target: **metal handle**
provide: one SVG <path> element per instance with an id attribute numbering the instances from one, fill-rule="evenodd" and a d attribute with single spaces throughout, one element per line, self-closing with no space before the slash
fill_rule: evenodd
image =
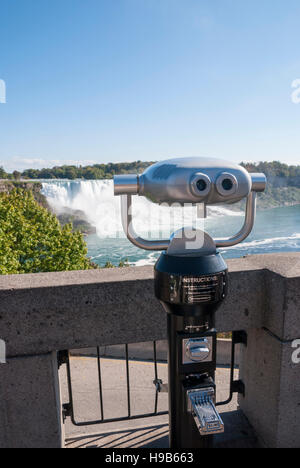
<path id="1" fill-rule="evenodd" d="M 256 212 L 256 206 L 257 192 L 251 192 L 247 198 L 245 221 L 243 226 L 241 230 L 234 236 L 230 238 L 223 239 L 219 239 L 215 240 L 216 247 L 228 247 L 233 246 L 240 243 L 246 239 L 252 231 L 254 224 Z"/>
<path id="2" fill-rule="evenodd" d="M 121 195 L 121 207 L 122 223 L 125 234 L 132 244 L 142 249 L 150 251 L 160 251 L 167 250 L 170 244 L 170 240 L 147 240 L 139 236 L 134 230 L 132 216 L 132 195 Z M 243 227 L 235 236 L 228 238 L 214 240 L 216 247 L 228 247 L 236 245 L 246 239 L 252 231 L 254 225 L 256 210 L 256 192 L 251 192 L 247 199 L 245 219 Z"/>
<path id="3" fill-rule="evenodd" d="M 139 236 L 135 231 L 133 226 L 132 215 L 132 195 L 121 195 L 121 209 L 122 223 L 124 231 L 128 239 L 136 246 L 144 250 L 157 251 L 167 250 L 170 244 L 170 240 L 156 240 L 158 241 L 147 240 Z"/>
<path id="4" fill-rule="evenodd" d="M 114 195 L 125 195 L 129 194 L 133 195 L 137 195 L 139 191 L 139 176 L 135 174 L 124 174 L 126 175 L 122 175 L 114 176 Z"/>
<path id="5" fill-rule="evenodd" d="M 204 436 L 222 433 L 224 432 L 224 424 L 214 404 L 215 392 L 213 388 L 201 388 L 203 389 L 191 390 L 187 392 L 187 397 L 188 411 L 192 413 L 193 417 L 198 429 L 201 436 Z"/>

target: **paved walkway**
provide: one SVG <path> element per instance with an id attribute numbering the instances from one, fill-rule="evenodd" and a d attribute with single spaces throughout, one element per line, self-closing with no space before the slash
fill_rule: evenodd
<path id="1" fill-rule="evenodd" d="M 154 418 L 148 418 L 122 422 L 80 427 L 74 426 L 68 417 L 65 427 L 66 431 L 67 447 L 96 447 L 100 448 L 135 447 L 148 447 L 157 448 L 168 447 L 168 416 L 159 416 Z M 85 422 L 100 419 L 101 415 L 100 409 L 97 359 L 89 357 L 71 357 L 71 367 L 74 396 L 75 419 L 79 422 Z M 101 358 L 103 387 L 104 417 L 110 418 L 126 416 L 127 410 L 126 375 L 126 365 L 124 360 Z M 155 399 L 154 378 L 154 368 L 153 363 L 145 361 L 131 361 L 129 365 L 131 393 L 131 410 L 133 414 L 153 412 Z M 228 437 L 232 431 L 233 427 L 237 427 L 234 439 L 244 439 L 241 446 L 253 445 L 253 438 L 249 431 L 246 422 L 237 411 L 237 401 L 236 396 L 229 405 L 220 408 L 222 414 L 227 420 L 227 435 L 222 436 L 222 443 L 226 445 L 232 438 Z M 218 393 L 217 397 L 218 401 L 227 399 L 229 391 L 229 368 L 218 368 L 216 376 Z M 168 409 L 168 395 L 162 392 L 159 396 L 158 411 L 164 411 Z M 67 386 L 64 365 L 61 370 L 63 402 L 68 402 Z M 167 383 L 167 363 L 158 363 L 159 378 Z"/>

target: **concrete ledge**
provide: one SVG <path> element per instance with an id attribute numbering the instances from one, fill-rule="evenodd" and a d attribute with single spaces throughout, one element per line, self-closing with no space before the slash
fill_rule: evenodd
<path id="1" fill-rule="evenodd" d="M 0 278 L 0 300 L 1 308 L 0 317 L 1 339 L 6 340 L 8 356 L 44 353 L 59 349 L 91 347 L 99 344 L 103 346 L 115 344 L 140 342 L 157 339 L 166 339 L 166 316 L 153 294 L 153 267 L 141 267 L 109 270 L 4 276 Z M 217 314 L 217 331 L 259 328 L 265 326 L 283 339 L 297 338 L 300 322 L 298 307 L 300 284 L 300 254 L 255 256 L 228 261 L 230 273 L 230 287 L 229 296 Z M 278 320 L 281 309 L 282 318 Z M 278 293 L 274 300 L 274 291 Z"/>

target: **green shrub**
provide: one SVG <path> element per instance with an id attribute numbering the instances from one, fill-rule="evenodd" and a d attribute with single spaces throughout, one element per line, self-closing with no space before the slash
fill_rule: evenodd
<path id="1" fill-rule="evenodd" d="M 87 247 L 81 233 L 72 231 L 72 225 L 68 224 L 62 227 L 56 217 L 36 202 L 31 191 L 16 189 L 8 193 L 1 193 L 0 198 L 0 275 L 62 271 L 83 270 L 95 268 L 87 256 Z"/>

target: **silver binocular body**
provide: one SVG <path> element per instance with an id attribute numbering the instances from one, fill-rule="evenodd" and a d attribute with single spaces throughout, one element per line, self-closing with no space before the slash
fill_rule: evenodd
<path id="1" fill-rule="evenodd" d="M 266 178 L 264 174 L 251 174 L 241 166 L 227 161 L 205 158 L 182 158 L 173 159 L 157 163 L 151 166 L 141 175 L 123 175 L 115 176 L 114 183 L 115 195 L 138 195 L 143 196 L 153 202 L 158 203 L 172 204 L 177 203 L 181 205 L 189 203 L 194 204 L 203 203 L 207 205 L 213 205 L 223 203 L 235 203 L 248 196 L 251 191 L 264 192 L 266 185 Z"/>
<path id="2" fill-rule="evenodd" d="M 228 238 L 210 240 L 215 247 L 228 247 L 238 244 L 247 238 L 253 228 L 256 210 L 256 194 L 265 190 L 267 181 L 265 175 L 261 173 L 250 173 L 241 166 L 227 161 L 200 157 L 196 158 L 185 158 L 173 159 L 153 164 L 140 175 L 117 175 L 114 179 L 114 195 L 120 195 L 122 200 L 121 205 L 123 230 L 130 241 L 139 248 L 157 251 L 170 249 L 171 239 L 151 240 L 140 237 L 134 230 L 132 216 L 132 195 L 142 196 L 155 203 L 171 205 L 177 204 L 183 206 L 187 204 L 201 205 L 232 204 L 246 198 L 246 204 L 244 225 L 236 235 Z M 204 209 L 204 218 L 207 211 Z"/>

